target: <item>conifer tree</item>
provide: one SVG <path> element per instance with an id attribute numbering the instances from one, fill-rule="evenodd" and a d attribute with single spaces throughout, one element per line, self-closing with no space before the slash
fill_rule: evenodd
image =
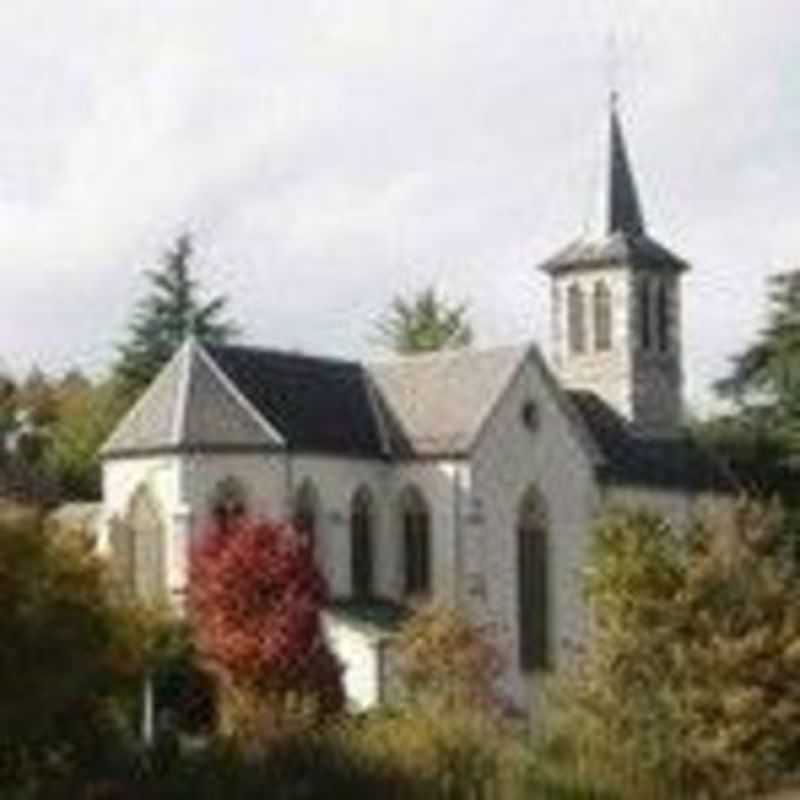
<path id="1" fill-rule="evenodd" d="M 119 346 L 119 358 L 114 370 L 115 377 L 119 380 L 126 395 L 134 397 L 149 384 L 158 372 L 190 334 L 207 343 L 222 344 L 236 336 L 237 327 L 222 317 L 228 299 L 221 295 L 207 301 L 201 300 L 197 281 L 190 276 L 190 263 L 194 250 L 191 236 L 183 233 L 163 256 L 162 269 L 145 272 L 150 284 L 150 292 L 139 301 L 129 328 L 128 341 Z"/>

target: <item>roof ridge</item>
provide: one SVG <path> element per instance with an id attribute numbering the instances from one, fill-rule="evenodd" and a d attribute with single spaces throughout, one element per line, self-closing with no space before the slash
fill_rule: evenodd
<path id="1" fill-rule="evenodd" d="M 255 345 L 233 344 L 216 344 L 205 346 L 208 351 L 218 350 L 231 351 L 245 351 L 252 354 L 275 356 L 293 360 L 346 366 L 361 366 L 362 362 L 356 359 L 333 356 L 311 354 L 304 352 Z"/>
<path id="2" fill-rule="evenodd" d="M 364 362 L 365 367 L 398 364 L 419 363 L 423 361 L 446 360 L 453 360 L 488 354 L 493 354 L 501 351 L 524 350 L 535 344 L 535 340 L 524 340 L 513 343 L 499 344 L 481 348 L 467 347 L 447 349 L 409 354 L 398 354 L 390 355 L 384 358 L 370 358 Z"/>

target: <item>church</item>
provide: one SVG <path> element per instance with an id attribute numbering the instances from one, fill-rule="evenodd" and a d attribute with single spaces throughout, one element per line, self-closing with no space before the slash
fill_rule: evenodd
<path id="1" fill-rule="evenodd" d="M 353 708 L 367 708 L 383 699 L 392 680 L 386 644 L 407 611 L 424 598 L 457 607 L 494 637 L 506 660 L 501 689 L 515 707 L 525 712 L 541 677 L 564 663 L 587 629 L 579 582 L 593 521 L 608 505 L 641 504 L 681 522 L 700 497 L 727 491 L 726 475 L 688 437 L 683 429 L 681 279 L 689 264 L 649 236 L 615 103 L 610 117 L 606 225 L 600 237 L 581 237 L 541 264 L 551 284 L 552 361 L 546 360 L 535 344 L 442 352 L 365 363 L 241 346 L 210 346 L 187 340 L 120 424 L 103 447 L 103 509 L 99 543 L 119 580 L 143 597 L 166 599 L 180 607 L 186 586 L 189 546 L 208 521 L 245 515 L 294 520 L 310 533 L 317 562 L 328 580 L 333 600 L 326 614 L 326 631 L 342 662 L 347 693 Z"/>

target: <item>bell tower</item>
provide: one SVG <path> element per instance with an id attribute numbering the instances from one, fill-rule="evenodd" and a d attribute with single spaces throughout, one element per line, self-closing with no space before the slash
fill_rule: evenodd
<path id="1" fill-rule="evenodd" d="M 605 190 L 606 210 L 604 229 L 599 236 L 577 239 L 540 266 L 551 278 L 551 312 L 553 355 L 557 371 L 566 388 L 593 391 L 622 415 L 641 433 L 648 435 L 670 435 L 678 432 L 683 419 L 683 384 L 680 279 L 688 264 L 648 235 L 614 93 L 610 101 L 607 186 Z"/>

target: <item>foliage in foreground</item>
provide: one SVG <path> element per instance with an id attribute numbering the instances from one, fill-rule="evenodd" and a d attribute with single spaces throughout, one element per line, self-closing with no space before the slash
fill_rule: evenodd
<path id="1" fill-rule="evenodd" d="M 323 714 L 338 710 L 344 702 L 340 667 L 322 633 L 320 610 L 327 599 L 327 586 L 314 561 L 310 542 L 287 524 L 241 520 L 231 526 L 213 526 L 199 537 L 199 544 L 191 554 L 189 607 L 198 651 L 205 667 L 218 679 L 223 715 L 236 717 L 241 725 L 268 725 L 271 712 L 283 706 L 283 697 L 294 694 Z"/>
<path id="2" fill-rule="evenodd" d="M 104 565 L 86 549 L 83 542 L 65 537 L 48 538 L 39 513 L 20 510 L 0 517 L 0 680 L 0 787 L 20 784 L 26 776 L 96 769 L 126 733 L 126 713 L 138 679 L 147 664 L 150 620 L 148 612 L 115 604 L 110 598 Z"/>
<path id="3" fill-rule="evenodd" d="M 587 575 L 587 592 L 592 612 L 592 646 L 578 659 L 577 668 L 555 691 L 557 713 L 550 729 L 549 752 L 580 770 L 586 770 L 629 792 L 627 796 L 745 797 L 774 784 L 796 766 L 800 753 L 800 589 L 796 572 L 780 547 L 780 518 L 774 510 L 743 499 L 731 507 L 720 506 L 701 515 L 687 531 L 679 531 L 651 513 L 622 511 L 611 515 L 596 529 L 592 565 Z"/>

